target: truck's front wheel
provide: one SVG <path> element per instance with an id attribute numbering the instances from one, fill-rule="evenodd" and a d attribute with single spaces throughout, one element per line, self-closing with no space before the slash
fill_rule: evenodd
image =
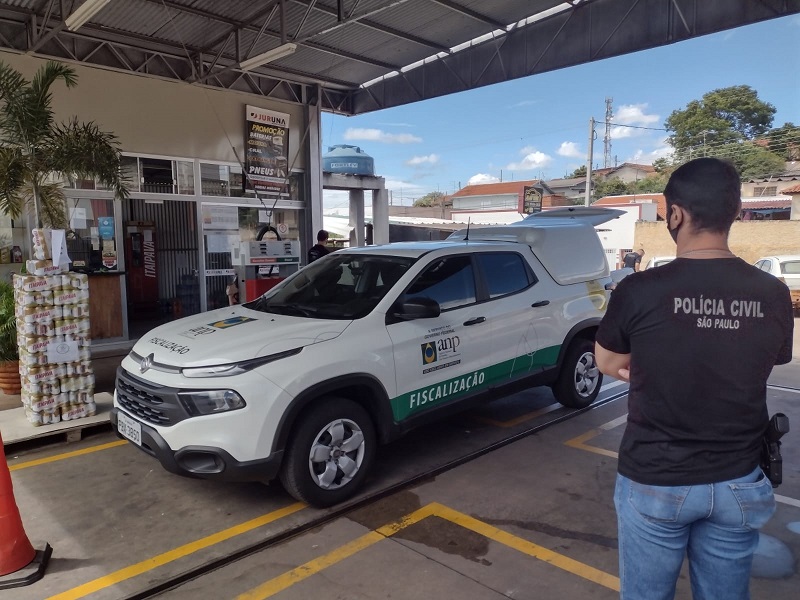
<path id="1" fill-rule="evenodd" d="M 376 438 L 372 422 L 367 412 L 357 403 L 347 399 L 335 397 L 327 397 L 322 399 L 300 417 L 288 445 L 280 477 L 285 489 L 294 497 L 317 507 L 326 507 L 342 502 L 357 492 L 367 474 L 375 455 Z"/>
<path id="2" fill-rule="evenodd" d="M 561 367 L 558 379 L 552 387 L 556 399 L 564 406 L 578 409 L 588 407 L 597 397 L 601 387 L 603 375 L 597 366 L 594 353 L 594 345 L 591 340 L 583 338 L 575 339 L 568 349 Z"/>

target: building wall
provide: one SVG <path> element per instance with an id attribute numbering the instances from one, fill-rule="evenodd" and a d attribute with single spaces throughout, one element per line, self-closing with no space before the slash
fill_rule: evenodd
<path id="1" fill-rule="evenodd" d="M 753 263 L 762 256 L 781 254 L 800 254 L 800 226 L 794 221 L 738 221 L 733 224 L 729 240 L 731 250 L 749 263 Z M 675 245 L 668 233 L 664 222 L 637 222 L 635 228 L 634 247 L 644 247 L 647 256 L 666 255 L 675 255 Z"/>
<path id="2" fill-rule="evenodd" d="M 756 198 L 761 197 L 773 197 L 782 194 L 783 190 L 799 185 L 800 179 L 787 179 L 782 181 L 760 182 L 742 182 L 742 197 L 748 198 L 752 197 Z"/>
<path id="3" fill-rule="evenodd" d="M 74 64 L 79 80 L 74 88 L 68 90 L 60 80 L 52 86 L 54 108 L 57 120 L 62 121 L 76 115 L 79 121 L 94 121 L 104 130 L 112 132 L 118 137 L 124 152 L 138 153 L 187 158 L 196 158 L 239 163 L 230 145 L 235 146 L 240 158 L 244 159 L 245 108 L 246 104 L 290 114 L 289 167 L 304 170 L 305 153 L 300 150 L 304 124 L 302 107 L 237 92 L 216 90 L 182 82 L 155 79 Z M 28 79 L 47 61 L 29 56 L 0 52 L 0 60 L 19 70 Z"/>
<path id="4" fill-rule="evenodd" d="M 486 210 L 490 211 L 499 209 L 518 210 L 519 198 L 518 194 L 503 194 L 501 195 L 469 196 L 463 197 L 453 197 L 453 210 Z"/>

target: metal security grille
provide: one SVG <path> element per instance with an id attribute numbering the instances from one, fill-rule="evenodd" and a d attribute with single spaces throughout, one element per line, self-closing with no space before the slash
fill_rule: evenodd
<path id="1" fill-rule="evenodd" d="M 195 202 L 172 200 L 147 201 L 143 199 L 133 198 L 123 202 L 123 220 L 125 224 L 132 222 L 149 222 L 155 226 L 157 276 L 160 302 L 164 308 L 179 308 L 181 317 L 200 312 L 200 298 L 198 272 L 197 211 Z"/>

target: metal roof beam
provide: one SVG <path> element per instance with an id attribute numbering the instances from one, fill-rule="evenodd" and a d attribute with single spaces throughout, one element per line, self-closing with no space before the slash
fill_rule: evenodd
<path id="1" fill-rule="evenodd" d="M 73 33 L 62 32 L 63 34 L 52 39 L 46 46 L 46 51 L 36 54 L 43 57 L 101 66 L 121 72 L 137 73 L 169 80 L 189 80 L 195 66 L 187 55 L 142 48 L 116 40 L 92 38 Z M 317 84 L 303 83 L 283 77 L 260 74 L 255 72 L 249 73 L 245 82 L 243 73 L 233 72 L 234 77 L 217 79 L 215 84 L 207 84 L 208 86 L 251 93 L 293 103 L 300 103 L 302 87 Z M 18 47 L 20 42 L 25 45 L 26 22 L 0 17 L 0 39 L 6 48 L 24 52 L 26 47 Z M 330 87 L 326 88 L 323 110 L 341 112 L 343 106 L 349 104 L 349 84 L 331 79 L 328 84 L 346 88 L 340 90 Z M 82 51 L 79 55 L 75 44 L 78 40 Z M 156 62 L 163 68 L 153 69 Z M 11 40 L 17 40 L 18 44 L 12 44 Z"/>
<path id="2" fill-rule="evenodd" d="M 495 29 L 504 29 L 509 25 L 508 23 L 504 24 L 491 18 L 456 3 L 451 0 L 432 0 L 433 2 L 451 10 L 462 14 L 482 23 L 492 26 Z"/>
<path id="3" fill-rule="evenodd" d="M 572 3 L 572 8 L 506 31 L 500 46 L 496 40 L 488 40 L 447 56 L 434 58 L 404 72 L 402 77 L 387 77 L 353 93 L 353 115 L 405 104 L 422 99 L 428 99 L 506 81 L 666 45 L 705 35 L 800 12 L 800 0 L 731 0 L 721 3 L 698 0 L 589 0 Z"/>
<path id="4" fill-rule="evenodd" d="M 326 34 L 353 23 L 358 23 L 364 26 L 398 38 L 431 48 L 439 52 L 450 52 L 450 48 L 429 40 L 424 39 L 375 22 L 367 18 L 399 3 L 403 3 L 408 0 L 396 0 L 396 1 L 358 15 L 350 15 L 343 21 L 338 21 L 338 9 L 317 4 L 313 5 L 315 10 L 337 18 L 336 24 L 305 36 L 300 40 L 296 40 L 296 43 L 302 43 L 320 35 Z M 317 0 L 290 0 L 296 4 L 306 6 Z"/>

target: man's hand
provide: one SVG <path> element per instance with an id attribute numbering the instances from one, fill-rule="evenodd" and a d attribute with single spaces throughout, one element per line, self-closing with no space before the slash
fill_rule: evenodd
<path id="1" fill-rule="evenodd" d="M 630 382 L 630 354 L 619 354 L 606 349 L 596 342 L 595 345 L 595 356 L 598 367 L 600 371 L 609 376 Z"/>

